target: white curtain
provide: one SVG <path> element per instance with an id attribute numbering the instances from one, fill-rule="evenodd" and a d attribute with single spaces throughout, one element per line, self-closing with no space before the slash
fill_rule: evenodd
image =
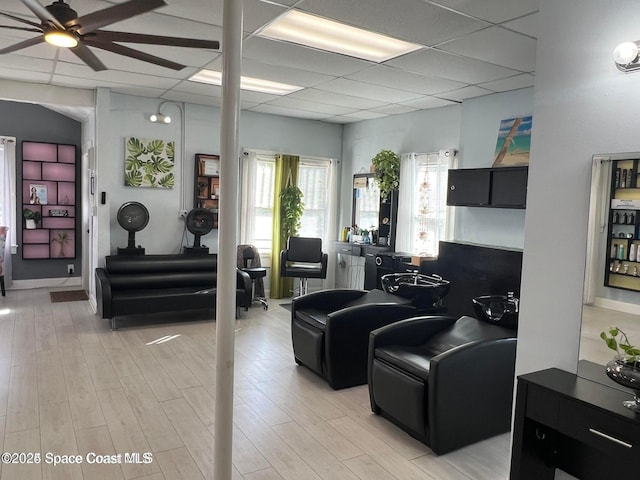
<path id="1" fill-rule="evenodd" d="M 395 248 L 396 251 L 413 253 L 413 241 L 412 241 L 414 202 L 414 184 L 417 177 L 416 172 L 416 153 L 409 153 L 405 154 L 401 154 L 400 163 L 399 193 Z"/>
<path id="2" fill-rule="evenodd" d="M 240 205 L 241 205 L 240 232 L 240 244 L 252 244 L 254 237 L 254 230 L 255 218 L 254 219 L 256 185 L 255 186 L 256 172 L 256 152 L 244 150 L 242 158 L 241 180 L 242 178 Z"/>
<path id="3" fill-rule="evenodd" d="M 438 253 L 439 241 L 450 237 L 450 227 L 453 223 L 451 216 L 453 212 L 446 205 L 447 173 L 449 168 L 453 166 L 455 151 L 451 149 L 428 154 L 416 153 L 401 154 L 399 199 L 396 235 L 396 250 L 435 257 Z"/>
<path id="4" fill-rule="evenodd" d="M 329 170 L 329 186 L 327 212 L 327 228 L 324 233 L 323 242 L 323 250 L 330 253 L 330 247 L 337 237 L 338 207 L 337 203 L 338 191 L 338 170 L 336 160 L 331 160 Z M 335 255 L 330 254 L 329 258 L 326 278 L 322 282 L 322 289 L 335 288 Z"/>
<path id="5" fill-rule="evenodd" d="M 10 287 L 12 283 L 12 275 L 11 252 L 17 247 L 16 238 L 16 196 L 15 187 L 16 183 L 15 178 L 15 138 L 9 137 L 0 137 L 0 143 L 2 147 L 2 165 L 0 165 L 0 182 L 1 188 L 2 221 L 1 223 L 9 228 L 4 255 L 4 274 L 6 287 Z"/>

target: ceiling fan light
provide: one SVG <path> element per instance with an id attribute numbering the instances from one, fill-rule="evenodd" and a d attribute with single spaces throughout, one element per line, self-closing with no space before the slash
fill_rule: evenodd
<path id="1" fill-rule="evenodd" d="M 58 30 L 53 29 L 46 32 L 44 38 L 46 42 L 57 47 L 70 48 L 76 47 L 78 44 L 78 37 L 73 33 L 68 31 L 64 31 Z"/>

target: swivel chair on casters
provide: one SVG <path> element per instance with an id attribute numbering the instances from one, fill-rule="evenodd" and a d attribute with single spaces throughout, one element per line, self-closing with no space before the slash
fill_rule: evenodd
<path id="1" fill-rule="evenodd" d="M 251 279 L 252 285 L 252 302 L 259 302 L 266 311 L 268 308 L 268 302 L 264 295 L 264 287 L 262 286 L 261 290 L 263 294 L 262 297 L 258 295 L 257 280 L 266 277 L 266 268 L 261 266 L 260 265 L 259 261 L 256 261 L 256 253 L 254 245 L 241 245 L 237 248 L 241 249 L 243 265 L 241 269 L 248 274 Z"/>
<path id="2" fill-rule="evenodd" d="M 289 237 L 287 244 L 287 249 L 281 251 L 280 266 L 280 275 L 283 277 L 290 277 L 299 278 L 300 284 L 299 294 L 303 295 L 307 293 L 307 282 L 308 278 L 317 278 L 324 279 L 326 278 L 328 254 L 322 252 L 322 240 L 319 238 L 303 237 Z"/>

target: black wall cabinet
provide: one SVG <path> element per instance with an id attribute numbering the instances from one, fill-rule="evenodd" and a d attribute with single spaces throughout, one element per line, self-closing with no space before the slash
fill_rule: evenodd
<path id="1" fill-rule="evenodd" d="M 447 205 L 452 206 L 473 206 L 503 208 L 526 208 L 527 181 L 528 177 L 528 167 L 512 167 L 469 169 L 449 170 Z"/>

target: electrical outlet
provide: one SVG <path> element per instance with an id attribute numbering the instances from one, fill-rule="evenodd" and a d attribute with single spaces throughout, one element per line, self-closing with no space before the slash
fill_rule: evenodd
<path id="1" fill-rule="evenodd" d="M 67 271 L 69 275 L 72 275 L 74 272 L 74 264 L 68 264 L 67 267 Z"/>
<path id="2" fill-rule="evenodd" d="M 180 210 L 179 213 L 179 218 L 186 218 L 188 214 L 187 210 Z"/>

